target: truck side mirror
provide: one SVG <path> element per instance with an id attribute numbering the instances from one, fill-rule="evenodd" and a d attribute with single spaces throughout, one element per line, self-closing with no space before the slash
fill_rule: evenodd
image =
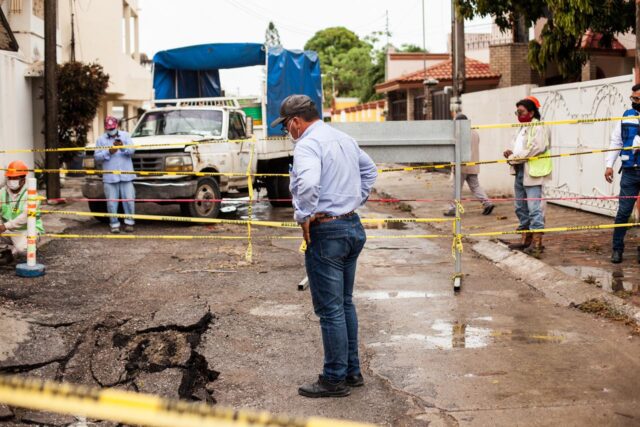
<path id="1" fill-rule="evenodd" d="M 253 136 L 254 132 L 254 121 L 253 117 L 249 116 L 247 116 L 246 119 L 246 137 L 248 138 Z"/>

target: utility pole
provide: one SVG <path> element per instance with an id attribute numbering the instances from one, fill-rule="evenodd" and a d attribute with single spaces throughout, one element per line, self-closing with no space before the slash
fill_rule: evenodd
<path id="1" fill-rule="evenodd" d="M 45 83 L 44 92 L 45 114 L 45 147 L 48 149 L 54 149 L 58 148 L 58 130 L 57 87 L 57 41 L 56 37 L 57 27 L 57 0 L 45 0 L 45 21 L 44 25 L 45 39 Z M 48 199 L 53 199 L 60 198 L 60 178 L 59 173 L 46 173 L 46 193 Z M 45 154 L 45 161 L 46 169 L 53 169 L 58 170 L 60 166 L 59 153 L 55 151 L 51 152 L 47 151 Z"/>
<path id="2" fill-rule="evenodd" d="M 424 87 L 424 94 L 422 110 L 423 119 L 426 120 L 428 115 L 428 105 L 429 101 L 430 93 L 429 85 L 427 84 L 428 78 L 426 74 L 426 28 L 425 5 L 425 0 L 422 0 L 422 28 L 423 38 L 422 42 L 423 52 L 422 51 L 423 59 L 423 67 L 424 79 L 423 83 Z"/>
<path id="3" fill-rule="evenodd" d="M 451 102 L 451 113 L 455 114 L 461 111 L 461 96 L 464 91 L 465 81 L 465 50 L 464 27 L 464 18 L 458 16 L 456 5 L 456 0 L 451 0 L 451 38 L 452 60 L 452 86 L 453 92 Z"/>
<path id="4" fill-rule="evenodd" d="M 636 24 L 635 28 L 636 40 L 635 65 L 635 84 L 640 84 L 640 0 L 636 0 Z"/>

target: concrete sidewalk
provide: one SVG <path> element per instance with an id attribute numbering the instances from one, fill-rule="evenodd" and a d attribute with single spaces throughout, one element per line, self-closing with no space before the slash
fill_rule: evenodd
<path id="1" fill-rule="evenodd" d="M 540 291 L 555 303 L 568 306 L 578 305 L 593 299 L 600 299 L 640 322 L 640 266 L 635 259 L 635 245 L 640 242 L 638 229 L 630 229 L 627 238 L 627 251 L 624 263 L 617 266 L 610 263 L 611 230 L 564 233 L 549 233 L 544 236 L 545 251 L 539 260 L 518 252 L 508 250 L 503 242 L 520 239 L 518 235 L 495 238 L 465 238 L 465 250 L 472 249 L 478 254 L 492 261 L 501 269 Z M 447 199 L 451 197 L 453 183 L 448 174 L 422 171 L 382 173 L 376 184 L 377 193 L 371 199 L 388 197 L 402 199 L 433 199 L 444 200 L 437 202 L 404 202 L 401 206 L 417 217 L 432 217 L 441 218 L 448 207 Z M 496 208 L 490 216 L 483 216 L 481 202 L 465 201 L 462 222 L 463 233 L 473 233 L 516 230 L 518 224 L 512 201 L 495 201 Z M 613 222 L 611 218 L 550 204 L 546 206 L 546 227 L 609 224 Z M 451 226 L 447 223 L 436 223 L 431 226 L 442 233 L 451 233 Z M 473 198 L 465 184 L 462 198 Z M 507 175 L 505 179 L 514 179 Z"/>

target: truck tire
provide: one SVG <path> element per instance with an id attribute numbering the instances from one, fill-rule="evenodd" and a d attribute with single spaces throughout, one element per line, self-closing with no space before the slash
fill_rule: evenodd
<path id="1" fill-rule="evenodd" d="M 197 218 L 215 218 L 219 216 L 221 205 L 221 193 L 219 189 L 219 186 L 215 179 L 207 177 L 198 179 L 196 191 L 193 199 L 200 200 L 205 200 L 210 199 L 219 201 L 211 202 L 207 202 L 199 201 L 181 204 L 182 215 Z"/>
<path id="2" fill-rule="evenodd" d="M 108 213 L 106 201 L 89 201 L 88 203 L 90 211 L 96 213 Z M 109 218 L 101 216 L 95 216 L 94 218 L 98 221 L 105 224 L 109 223 Z M 119 203 L 118 208 L 118 214 L 124 214 L 124 210 L 122 204 L 123 203 Z"/>
<path id="3" fill-rule="evenodd" d="M 274 200 L 277 199 L 291 199 L 291 194 L 289 188 L 290 180 L 288 176 L 277 176 L 275 177 L 270 177 L 266 180 L 267 196 L 270 200 L 270 204 L 274 207 L 291 207 L 293 203 L 289 200 L 286 201 L 282 200 Z"/>

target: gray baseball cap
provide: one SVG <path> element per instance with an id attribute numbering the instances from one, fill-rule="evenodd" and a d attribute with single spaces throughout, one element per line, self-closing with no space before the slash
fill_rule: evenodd
<path id="1" fill-rule="evenodd" d="M 280 117 L 279 117 L 271 123 L 270 127 L 275 127 L 281 124 L 287 119 L 306 112 L 310 110 L 316 110 L 316 105 L 308 96 L 299 94 L 289 96 L 282 101 L 280 108 Z"/>

